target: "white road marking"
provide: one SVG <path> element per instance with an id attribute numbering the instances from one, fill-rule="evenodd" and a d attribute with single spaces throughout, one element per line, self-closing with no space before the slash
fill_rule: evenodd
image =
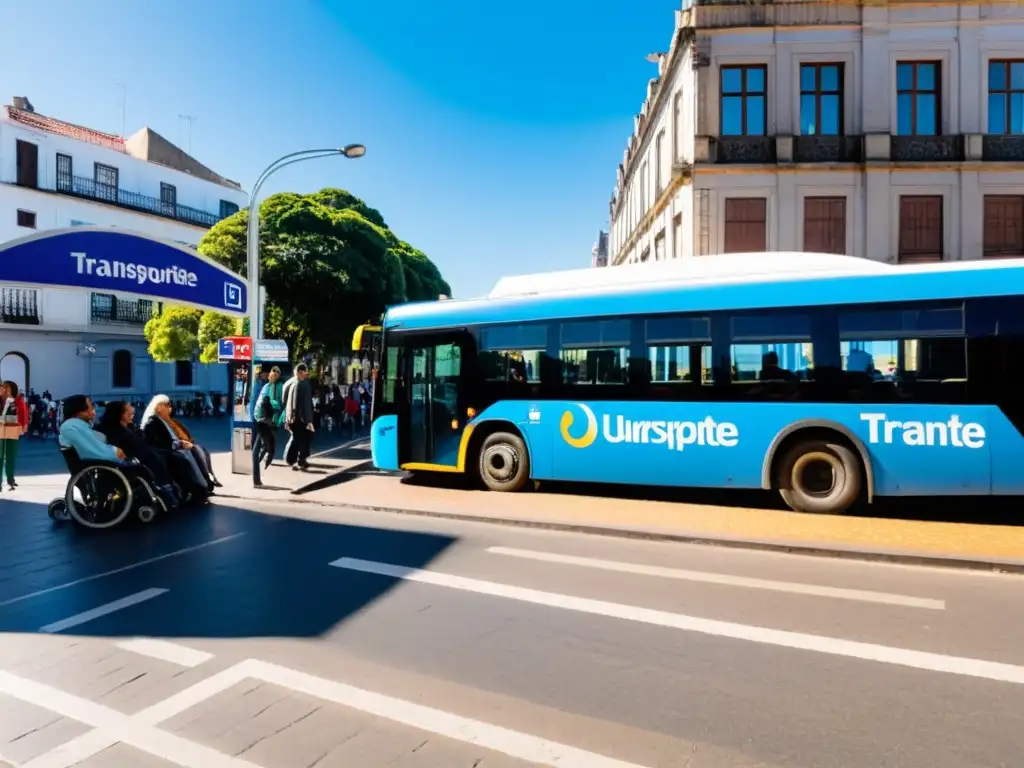
<path id="1" fill-rule="evenodd" d="M 152 599 L 166 593 L 168 589 L 152 588 L 106 604 L 41 627 L 39 631 L 43 633 L 56 633 L 91 621 L 98 618 Z"/>
<path id="2" fill-rule="evenodd" d="M 869 643 L 702 618 L 592 599 L 581 598 L 384 563 L 343 557 L 329 564 L 336 567 L 552 607 L 627 620 L 715 636 L 934 671 L 1024 685 L 1024 667 L 1010 664 L 892 647 Z"/>
<path id="3" fill-rule="evenodd" d="M 212 654 L 182 645 L 161 640 L 146 638 L 135 638 L 115 643 L 117 647 L 123 650 L 172 663 L 184 667 L 192 668 L 200 665 L 213 658 Z"/>
<path id="4" fill-rule="evenodd" d="M 831 587 L 783 581 L 770 580 L 623 562 L 495 546 L 485 550 L 490 553 L 537 561 L 585 567 L 616 572 L 747 588 L 777 591 L 805 595 L 826 597 L 936 610 L 946 610 L 946 601 L 881 592 Z"/>
<path id="5" fill-rule="evenodd" d="M 275 685 L 465 743 L 472 744 L 519 759 L 556 768 L 639 768 L 643 767 L 414 703 L 346 685 L 270 663 L 249 659 L 214 675 L 179 693 L 134 715 L 128 715 L 51 687 L 0 670 L 0 692 L 90 726 L 95 729 L 36 758 L 22 768 L 71 768 L 119 742 L 188 768 L 252 768 L 252 764 L 238 758 L 227 756 L 158 729 L 159 724 L 249 679 Z"/>
<path id="6" fill-rule="evenodd" d="M 120 742 L 186 768 L 258 768 L 255 764 L 219 753 L 215 750 L 147 725 L 135 717 L 126 715 L 103 705 L 69 694 L 56 688 L 35 682 L 0 670 L 0 692 L 100 730 L 89 732 L 33 759 L 21 768 L 69 768 Z"/>
<path id="7" fill-rule="evenodd" d="M 197 545 L 154 557 L 112 570 L 86 577 L 49 588 L 30 593 L 0 602 L 0 607 L 6 606 L 65 589 L 109 576 L 114 575 L 167 559 L 196 551 L 232 540 L 245 535 L 247 531 L 243 531 Z"/>

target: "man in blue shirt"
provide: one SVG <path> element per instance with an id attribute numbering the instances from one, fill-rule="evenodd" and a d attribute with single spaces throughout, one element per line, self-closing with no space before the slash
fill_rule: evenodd
<path id="1" fill-rule="evenodd" d="M 104 435 L 93 430 L 91 424 L 95 417 L 95 408 L 89 397 L 82 395 L 74 395 L 67 398 L 64 403 L 65 420 L 59 429 L 59 442 L 62 447 L 74 448 L 80 459 L 84 461 L 97 460 L 112 462 L 124 465 L 129 463 L 123 451 L 116 447 L 108 444 Z"/>

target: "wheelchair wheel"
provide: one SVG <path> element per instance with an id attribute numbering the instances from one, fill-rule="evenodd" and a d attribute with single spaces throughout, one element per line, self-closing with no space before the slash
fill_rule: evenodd
<path id="1" fill-rule="evenodd" d="M 142 505 L 135 511 L 140 522 L 147 524 L 152 522 L 157 517 L 157 512 L 155 508 L 147 505 Z"/>
<path id="2" fill-rule="evenodd" d="M 48 506 L 47 512 L 50 519 L 57 523 L 63 523 L 69 521 L 71 518 L 69 514 L 67 505 L 65 499 L 54 499 Z"/>
<path id="3" fill-rule="evenodd" d="M 68 486 L 65 500 L 66 508 L 71 518 L 84 527 L 92 529 L 104 529 L 116 526 L 127 517 L 132 508 L 134 494 L 127 476 L 117 468 L 105 466 L 91 466 L 83 469 L 74 476 Z"/>

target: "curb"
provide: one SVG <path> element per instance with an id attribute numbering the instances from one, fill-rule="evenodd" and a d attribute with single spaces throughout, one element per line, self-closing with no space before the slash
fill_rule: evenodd
<path id="1" fill-rule="evenodd" d="M 746 539 L 709 534 L 676 532 L 615 526 L 590 525 L 530 518 L 514 518 L 470 515 L 443 511 L 407 509 L 378 505 L 305 499 L 291 496 L 280 501 L 239 496 L 220 495 L 219 498 L 232 498 L 261 503 L 295 503 L 332 508 L 341 508 L 401 515 L 576 533 L 640 540 L 671 542 L 840 559 L 998 573 L 1024 574 L 1024 560 L 1010 560 L 966 558 L 895 551 L 863 549 L 823 544 L 796 544 L 784 541 Z"/>

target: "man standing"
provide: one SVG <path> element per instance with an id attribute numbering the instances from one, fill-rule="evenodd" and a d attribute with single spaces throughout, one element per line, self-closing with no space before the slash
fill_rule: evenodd
<path id="1" fill-rule="evenodd" d="M 295 367 L 295 375 L 284 385 L 283 394 L 285 408 L 284 413 L 284 425 L 292 434 L 285 452 L 286 458 L 293 470 L 306 470 L 314 427 L 312 388 L 308 378 L 308 367 L 301 363 Z M 292 463 L 292 452 L 288 448 L 294 448 L 294 463 Z"/>
<path id="2" fill-rule="evenodd" d="M 280 369 L 275 365 L 270 371 L 267 382 L 260 391 L 253 410 L 254 426 L 254 435 L 252 451 L 254 487 L 261 487 L 260 461 L 264 462 L 263 468 L 268 468 L 276 455 L 276 427 L 283 410 L 283 402 L 282 385 L 280 381 Z"/>

